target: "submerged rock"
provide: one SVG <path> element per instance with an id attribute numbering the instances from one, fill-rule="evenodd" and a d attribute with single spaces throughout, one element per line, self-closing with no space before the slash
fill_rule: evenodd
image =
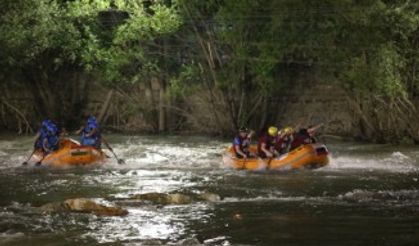
<path id="1" fill-rule="evenodd" d="M 221 201 L 221 197 L 217 194 L 206 191 L 198 195 L 198 199 L 201 200 L 211 202 L 217 202 Z"/>
<path id="2" fill-rule="evenodd" d="M 131 203 L 146 202 L 150 202 L 154 204 L 165 205 L 178 205 L 189 204 L 193 202 L 202 201 L 215 202 L 219 202 L 221 199 L 219 195 L 214 193 L 208 192 L 204 192 L 200 194 L 196 195 L 195 194 L 191 195 L 179 193 L 157 193 L 153 192 L 153 193 L 138 194 L 134 195 L 127 199 L 124 199 L 124 202 Z"/>
<path id="3" fill-rule="evenodd" d="M 198 239 L 194 238 L 187 238 L 189 239 L 184 239 L 173 245 L 178 246 L 202 246 L 200 245 L 204 246 L 204 244 L 201 244 Z"/>
<path id="4" fill-rule="evenodd" d="M 105 216 L 121 216 L 129 214 L 127 210 L 119 207 L 109 207 L 98 203 L 92 200 L 84 198 L 77 198 L 75 199 L 69 199 L 62 202 L 55 202 L 46 204 L 40 207 L 39 209 L 44 212 L 67 212 L 88 213 L 92 213 L 96 215 Z"/>
<path id="5" fill-rule="evenodd" d="M 172 204 L 180 204 L 178 205 L 184 204 L 188 204 L 192 202 L 192 198 L 190 196 L 178 193 L 169 194 L 163 193 L 148 193 L 144 194 L 140 194 L 134 195 L 129 199 L 141 200 L 142 201 L 148 201 L 157 204 L 167 205 Z"/>

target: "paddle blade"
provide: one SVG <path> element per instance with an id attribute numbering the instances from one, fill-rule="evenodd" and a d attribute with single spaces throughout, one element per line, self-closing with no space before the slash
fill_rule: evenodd
<path id="1" fill-rule="evenodd" d="M 118 159 L 118 164 L 125 164 L 125 161 L 122 159 Z"/>

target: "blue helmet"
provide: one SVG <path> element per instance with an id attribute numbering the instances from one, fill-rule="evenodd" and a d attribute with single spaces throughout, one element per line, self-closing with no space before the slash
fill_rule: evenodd
<path id="1" fill-rule="evenodd" d="M 50 135 L 55 135 L 57 133 L 57 129 L 55 125 L 49 125 L 47 128 L 47 133 Z"/>
<path id="2" fill-rule="evenodd" d="M 92 128 L 97 128 L 98 126 L 98 124 L 96 118 L 93 116 L 89 116 L 89 118 L 87 120 L 87 127 Z"/>
<path id="3" fill-rule="evenodd" d="M 40 130 L 41 132 L 41 134 L 46 134 L 48 130 L 48 128 L 52 125 L 50 124 L 54 124 L 48 119 L 46 119 L 42 121 Z"/>
<path id="4" fill-rule="evenodd" d="M 52 123 L 51 120 L 47 119 L 46 119 L 42 121 L 41 126 L 41 127 L 48 128 L 48 125 L 49 127 Z"/>
<path id="5" fill-rule="evenodd" d="M 89 116 L 87 120 L 88 123 L 96 123 L 97 121 L 95 117 L 93 116 Z"/>
<path id="6" fill-rule="evenodd" d="M 58 133 L 58 129 L 57 127 L 51 120 L 47 119 L 42 122 L 42 128 L 45 132 L 46 133 L 54 134 L 54 135 Z"/>

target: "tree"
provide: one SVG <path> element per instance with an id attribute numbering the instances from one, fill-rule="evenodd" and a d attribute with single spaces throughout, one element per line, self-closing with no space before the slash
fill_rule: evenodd
<path id="1" fill-rule="evenodd" d="M 42 0 L 17 1 L 5 0 L 3 4 L 0 28 L 0 43 L 3 47 L 0 62 L 3 72 L 7 77 L 24 84 L 32 94 L 34 101 L 34 108 L 41 117 L 49 117 L 60 121 L 65 125 L 73 125 L 85 108 L 89 100 L 90 84 L 101 76 L 109 82 L 130 81 L 141 73 L 159 73 L 156 59 L 148 60 L 143 44 L 176 29 L 180 22 L 171 8 L 158 3 L 153 3 L 148 7 L 153 13 L 146 13 L 142 2 L 126 1 L 108 1 L 98 0 L 94 1 L 78 0 L 74 1 Z M 136 71 L 131 74 L 125 74 L 127 66 Z M 139 64 L 141 64 L 141 69 L 137 70 Z"/>

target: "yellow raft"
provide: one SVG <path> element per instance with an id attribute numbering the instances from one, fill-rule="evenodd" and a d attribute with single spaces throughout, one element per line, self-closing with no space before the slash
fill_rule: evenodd
<path id="1" fill-rule="evenodd" d="M 105 154 L 101 151 L 93 147 L 80 145 L 77 141 L 70 139 L 62 139 L 59 143 L 59 149 L 47 155 L 42 161 L 42 165 L 45 165 L 53 167 L 58 167 L 80 165 L 87 165 L 102 164 L 106 158 Z M 36 152 L 31 159 L 31 162 L 36 163 L 42 159 L 42 152 Z"/>
<path id="2" fill-rule="evenodd" d="M 329 152 L 324 144 L 309 144 L 298 147 L 297 149 L 276 158 L 269 159 L 253 158 L 241 159 L 236 157 L 234 152 L 233 147 L 228 148 L 223 155 L 223 163 L 227 166 L 237 169 L 258 170 L 272 169 L 274 170 L 286 168 L 290 169 L 309 168 L 316 168 L 324 166 L 329 163 Z M 257 150 L 257 146 L 250 146 L 250 152 L 256 154 Z"/>

